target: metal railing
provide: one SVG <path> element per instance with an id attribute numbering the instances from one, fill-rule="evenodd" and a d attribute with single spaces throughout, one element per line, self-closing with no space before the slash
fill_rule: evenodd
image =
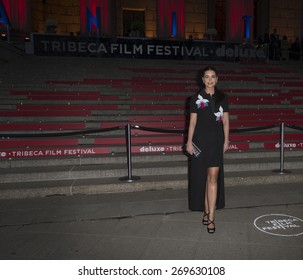
<path id="1" fill-rule="evenodd" d="M 133 176 L 132 171 L 132 151 L 131 153 L 132 141 L 131 130 L 136 129 L 153 132 L 181 134 L 186 135 L 187 133 L 187 129 L 182 130 L 174 129 L 166 129 L 146 127 L 144 126 L 128 124 L 124 126 L 117 126 L 108 128 L 77 131 L 68 132 L 52 133 L 34 134 L 30 133 L 24 134 L 0 134 L 0 139 L 29 138 L 44 138 L 59 137 L 79 135 L 83 135 L 100 133 L 118 130 L 125 129 L 126 148 L 127 160 L 127 169 L 128 173 L 126 177 L 118 178 L 122 181 L 132 182 L 140 179 L 140 176 Z M 258 127 L 230 129 L 230 132 L 235 133 L 258 131 L 280 127 L 280 168 L 273 171 L 280 174 L 290 173 L 290 171 L 284 169 L 284 143 L 285 127 L 301 131 L 303 131 L 303 127 L 298 126 L 290 124 L 286 124 L 283 122 L 279 125 L 274 125 Z"/>
<path id="2" fill-rule="evenodd" d="M 132 165 L 131 142 L 131 128 L 147 131 L 153 132 L 170 133 L 176 133 L 187 134 L 187 130 L 165 129 L 147 127 L 136 125 L 127 124 L 125 127 L 126 131 L 127 139 L 126 138 L 127 146 L 127 152 L 128 176 L 120 179 L 130 182 L 140 179 L 140 177 L 132 175 Z M 274 125 L 258 127 L 249 128 L 245 128 L 231 129 L 230 132 L 240 133 L 243 132 L 259 131 L 269 129 L 275 128 L 280 126 L 280 168 L 273 171 L 281 174 L 290 173 L 290 171 L 284 169 L 284 135 L 285 131 L 284 130 L 285 126 L 295 129 L 303 131 L 303 128 L 301 127 L 288 124 L 287 125 L 283 122 L 279 125 Z"/>

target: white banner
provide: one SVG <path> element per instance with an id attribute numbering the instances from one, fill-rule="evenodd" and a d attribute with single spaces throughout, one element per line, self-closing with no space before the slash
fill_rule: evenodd
<path id="1" fill-rule="evenodd" d="M 303 261 L 299 260 L 276 260 L 267 260 L 263 261 L 257 260 L 248 261 L 244 260 L 229 260 L 225 261 L 219 260 L 167 260 L 163 261 L 131 260 L 123 260 L 115 261 L 101 260 L 87 261 L 83 260 L 71 261 L 33 261 L 24 260 L 20 261 L 0 261 L 0 278 L 6 280 L 52 280 L 56 279 L 73 280 L 87 279 L 86 280 L 98 279 L 115 280 L 122 279 L 159 280 L 184 279 L 188 280 L 195 279 L 249 280 L 264 279 L 284 280 L 287 279 L 300 279 L 302 276 L 302 267 Z"/>

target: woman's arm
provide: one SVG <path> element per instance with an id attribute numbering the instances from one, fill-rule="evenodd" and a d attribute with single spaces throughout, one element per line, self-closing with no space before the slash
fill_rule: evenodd
<path id="1" fill-rule="evenodd" d="M 224 143 L 223 152 L 226 152 L 228 150 L 229 146 L 229 112 L 224 112 L 223 115 L 223 122 L 224 138 Z"/>
<path id="2" fill-rule="evenodd" d="M 196 125 L 197 121 L 197 113 L 191 113 L 190 116 L 189 126 L 188 133 L 188 137 L 186 149 L 189 154 L 192 155 L 194 153 L 194 149 L 192 144 L 192 140 Z"/>

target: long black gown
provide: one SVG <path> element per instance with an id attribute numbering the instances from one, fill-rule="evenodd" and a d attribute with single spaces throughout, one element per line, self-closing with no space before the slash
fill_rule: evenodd
<path id="1" fill-rule="evenodd" d="M 197 113 L 197 121 L 193 137 L 193 142 L 200 148 L 201 153 L 198 157 L 192 156 L 189 167 L 189 209 L 195 211 L 204 211 L 204 205 L 207 171 L 208 167 L 219 167 L 218 188 L 216 209 L 225 208 L 224 180 L 223 159 L 224 131 L 222 121 L 223 113 L 229 111 L 228 104 L 228 96 L 217 89 L 215 89 L 214 95 L 207 94 L 204 89 L 193 95 L 190 100 L 190 113 Z"/>

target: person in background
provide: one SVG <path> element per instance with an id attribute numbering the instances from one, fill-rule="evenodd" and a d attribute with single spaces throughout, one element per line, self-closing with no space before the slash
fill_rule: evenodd
<path id="1" fill-rule="evenodd" d="M 281 59 L 284 60 L 288 61 L 289 59 L 289 50 L 290 46 L 286 35 L 284 35 L 281 41 L 281 48 L 280 46 L 281 52 Z"/>
<path id="2" fill-rule="evenodd" d="M 291 50 L 290 48 L 291 56 L 291 60 L 300 60 L 301 56 L 301 49 L 300 42 L 298 37 L 297 36 L 295 40 L 291 45 Z M 303 47 L 303 42 L 302 44 L 302 49 Z"/>
<path id="3" fill-rule="evenodd" d="M 208 233 L 214 233 L 216 229 L 215 224 L 215 210 L 225 207 L 224 181 L 223 158 L 223 153 L 228 150 L 229 144 L 229 117 L 228 96 L 219 90 L 216 86 L 218 79 L 218 74 L 216 69 L 210 66 L 203 69 L 201 76 L 204 88 L 199 92 L 193 95 L 190 100 L 190 116 L 186 149 L 191 156 L 189 175 L 189 209 L 193 211 L 199 211 L 203 212 L 202 223 L 207 226 Z"/>
<path id="4" fill-rule="evenodd" d="M 270 59 L 275 60 L 279 60 L 280 54 L 280 41 L 278 33 L 277 35 L 277 30 L 276 28 L 272 31 L 274 32 L 270 34 Z"/>
<path id="5" fill-rule="evenodd" d="M 270 58 L 270 47 L 269 49 L 270 43 L 270 37 L 268 31 L 266 31 L 263 36 L 263 43 L 264 49 L 266 53 L 267 58 Z"/>

